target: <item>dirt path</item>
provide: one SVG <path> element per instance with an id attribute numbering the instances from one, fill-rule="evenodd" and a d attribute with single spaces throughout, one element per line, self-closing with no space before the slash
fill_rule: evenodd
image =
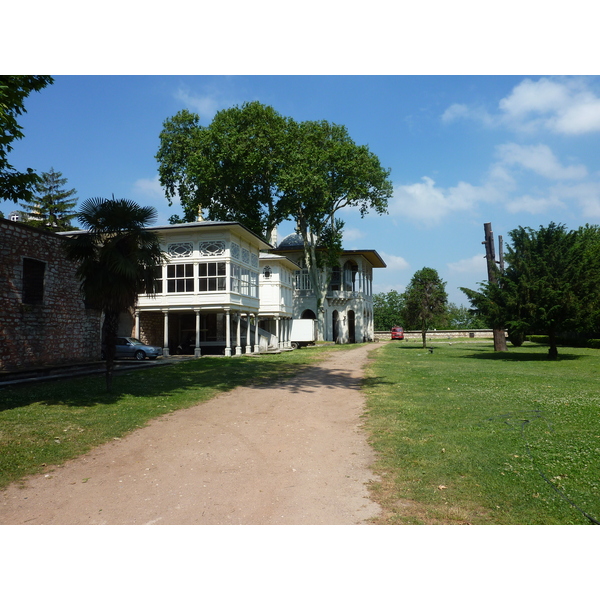
<path id="1" fill-rule="evenodd" d="M 368 351 L 374 346 L 365 346 L 348 351 L 332 353 L 327 359 L 288 381 L 273 387 L 242 387 L 221 395 L 206 403 L 165 416 L 121 439 L 108 443 L 48 474 L 27 479 L 24 486 L 12 485 L 1 493 L 0 524 L 357 524 L 379 514 L 379 506 L 368 499 L 366 484 L 373 476 L 369 468 L 375 457 L 360 426 L 365 399 L 359 388 Z"/>

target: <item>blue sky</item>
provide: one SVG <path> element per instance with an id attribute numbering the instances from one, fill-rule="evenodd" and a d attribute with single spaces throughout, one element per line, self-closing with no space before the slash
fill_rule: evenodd
<path id="1" fill-rule="evenodd" d="M 20 118 L 26 137 L 15 143 L 9 159 L 17 169 L 60 170 L 82 200 L 92 197 L 121 197 L 158 208 L 160 225 L 180 209 L 168 206 L 157 180 L 156 154 L 163 121 L 185 107 L 200 114 L 202 124 L 209 124 L 216 111 L 255 99 L 296 120 L 321 119 L 345 125 L 356 143 L 368 145 L 390 171 L 394 189 L 387 216 L 369 215 L 362 220 L 356 211 L 344 211 L 346 249 L 377 249 L 389 267 L 375 272 L 375 292 L 402 291 L 415 271 L 425 266 L 437 269 L 453 302 L 468 304 L 458 286 L 474 287 L 487 276 L 482 243 L 484 222 L 491 222 L 494 234 L 509 242 L 508 232 L 519 225 L 537 227 L 555 220 L 571 228 L 600 221 L 600 81 L 597 77 L 521 76 L 95 76 L 58 75 L 54 84 L 26 99 L 27 113 Z M 279 238 L 294 231 L 290 222 L 280 226 Z M 0 206 L 5 215 L 17 207 L 7 201 Z"/>

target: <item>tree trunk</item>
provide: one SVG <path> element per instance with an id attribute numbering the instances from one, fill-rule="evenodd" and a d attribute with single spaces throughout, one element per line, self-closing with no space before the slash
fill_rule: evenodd
<path id="1" fill-rule="evenodd" d="M 549 343 L 550 347 L 548 352 L 549 354 L 549 359 L 552 360 L 557 360 L 558 356 L 556 337 L 554 332 L 550 332 L 549 335 Z"/>
<path id="2" fill-rule="evenodd" d="M 422 333 L 422 347 L 425 348 L 426 348 L 426 334 L 427 332 L 424 328 L 421 333 Z"/>
<path id="3" fill-rule="evenodd" d="M 496 351 L 507 351 L 506 336 L 504 329 L 493 329 L 494 349 Z"/>
<path id="4" fill-rule="evenodd" d="M 106 369 L 105 373 L 106 377 L 106 389 L 109 394 L 112 390 L 112 379 L 116 349 L 116 341 L 118 329 L 118 322 L 119 314 L 112 311 L 105 311 L 105 314 L 103 328 L 103 335 L 105 359 Z"/>

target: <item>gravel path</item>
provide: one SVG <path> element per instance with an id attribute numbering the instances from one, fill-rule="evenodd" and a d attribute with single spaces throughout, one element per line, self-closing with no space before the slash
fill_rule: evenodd
<path id="1" fill-rule="evenodd" d="M 365 346 L 347 351 L 330 353 L 325 360 L 282 384 L 271 387 L 241 387 L 218 396 L 207 403 L 164 416 L 123 438 L 106 444 L 48 473 L 28 478 L 24 484 L 12 484 L 1 493 L 0 524 L 359 524 L 379 513 L 379 506 L 369 499 L 366 483 L 374 477 L 369 468 L 375 456 L 360 425 L 365 402 L 359 386 L 368 353 L 374 346 Z"/>

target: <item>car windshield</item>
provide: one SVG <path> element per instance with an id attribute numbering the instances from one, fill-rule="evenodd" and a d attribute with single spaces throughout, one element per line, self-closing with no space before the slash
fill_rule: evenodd
<path id="1" fill-rule="evenodd" d="M 141 341 L 135 338 L 128 338 L 128 341 L 135 345 L 143 345 Z"/>

